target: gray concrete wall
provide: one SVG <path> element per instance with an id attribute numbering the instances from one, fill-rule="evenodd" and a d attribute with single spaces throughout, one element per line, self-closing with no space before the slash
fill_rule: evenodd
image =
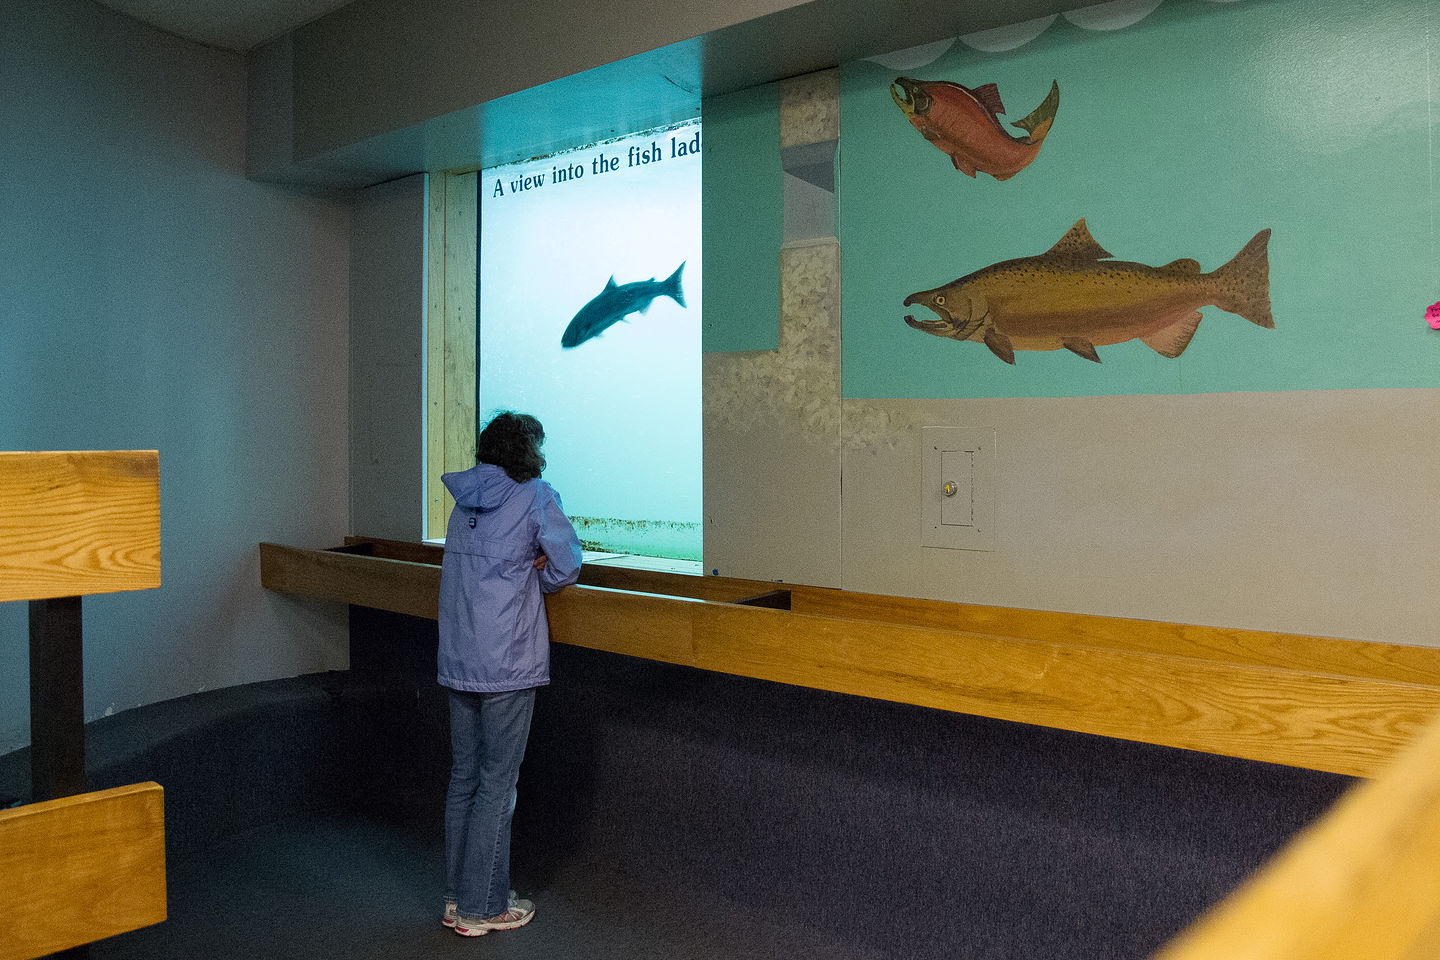
<path id="1" fill-rule="evenodd" d="M 416 540 L 424 538 L 424 351 L 426 292 L 426 176 L 419 175 L 358 191 L 355 202 L 350 265 L 350 486 L 351 492 L 350 529 L 381 538 Z"/>
<path id="2" fill-rule="evenodd" d="M 773 259 L 758 257 L 752 262 L 764 275 L 747 278 L 755 287 L 779 283 L 778 328 L 775 350 L 708 351 L 703 359 L 705 571 L 735 577 L 839 587 L 842 575 L 841 507 L 840 300 L 841 259 L 833 215 L 834 191 L 805 184 L 821 201 L 791 186 L 800 179 L 787 171 L 782 198 L 785 227 Z M 779 83 L 775 102 L 777 140 L 767 151 L 779 167 L 787 151 L 834 142 L 839 136 L 838 71 L 828 70 Z M 725 197 L 738 208 L 722 211 L 714 193 L 706 191 L 707 213 L 747 244 L 763 247 L 769 235 L 751 236 L 741 197 Z M 720 312 L 727 322 L 745 319 L 738 308 L 735 316 Z M 734 269 L 739 260 L 723 260 Z"/>
<path id="3" fill-rule="evenodd" d="M 510 152 L 523 147 L 549 152 L 600 140 L 626 129 L 643 129 L 692 117 L 700 99 L 823 69 L 849 60 L 1084 6 L 1071 0 L 1013 0 L 1007 3 L 956 4 L 947 0 L 910 0 L 899 8 L 888 0 L 746 0 L 729 4 L 684 0 L 659 8 L 641 0 L 581 4 L 558 0 L 506 6 L 462 0 L 359 0 L 251 53 L 257 104 L 251 138 L 264 145 L 265 175 L 298 181 L 364 185 L 421 171 L 456 170 L 527 157 Z M 272 151 L 278 145 L 290 151 L 289 161 Z"/>

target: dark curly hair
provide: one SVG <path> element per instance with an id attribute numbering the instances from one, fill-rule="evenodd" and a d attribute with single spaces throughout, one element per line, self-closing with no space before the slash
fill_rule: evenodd
<path id="1" fill-rule="evenodd" d="M 543 427 L 537 418 L 527 414 L 505 411 L 495 416 L 479 434 L 477 449 L 477 462 L 500 466 L 511 479 L 522 483 L 540 476 L 547 464 L 540 450 L 544 439 Z"/>

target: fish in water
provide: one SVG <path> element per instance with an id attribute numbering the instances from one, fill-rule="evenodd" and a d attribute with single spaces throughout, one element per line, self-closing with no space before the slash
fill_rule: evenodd
<path id="1" fill-rule="evenodd" d="M 973 89 L 948 81 L 922 81 L 900 76 L 890 87 L 892 98 L 912 124 L 925 138 L 950 157 L 955 168 L 973 178 L 979 170 L 1001 181 L 1008 179 L 1034 161 L 1054 121 L 1059 101 L 1058 83 L 1053 81 L 1049 94 L 1032 113 L 1010 125 L 1026 131 L 1027 136 L 1016 138 L 1004 130 L 997 116 L 1006 112 L 994 83 Z"/>
<path id="2" fill-rule="evenodd" d="M 1268 229 L 1260 230 L 1230 262 L 1207 274 L 1194 259 L 1180 259 L 1160 267 L 1116 260 L 1092 238 L 1082 217 L 1047 253 L 996 263 L 940 287 L 911 294 L 903 305 L 921 304 L 935 313 L 938 319 L 903 318 L 910 327 L 938 336 L 982 342 L 1001 360 L 1014 365 L 1014 352 L 1066 349 L 1096 363 L 1101 362 L 1095 348 L 1137 338 L 1164 357 L 1177 358 L 1189 344 L 1202 318 L 1198 308 L 1211 304 L 1269 330 L 1274 327 L 1269 296 Z"/>
<path id="3" fill-rule="evenodd" d="M 671 297 L 682 307 L 686 307 L 681 284 L 681 277 L 685 261 L 666 280 L 658 282 L 654 279 L 617 285 L 613 276 L 602 291 L 582 308 L 569 323 L 562 335 L 561 347 L 572 348 L 599 335 L 606 329 L 635 312 L 645 313 L 656 298 L 663 295 Z"/>

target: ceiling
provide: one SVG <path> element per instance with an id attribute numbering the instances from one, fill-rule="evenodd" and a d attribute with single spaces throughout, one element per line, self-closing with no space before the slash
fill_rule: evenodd
<path id="1" fill-rule="evenodd" d="M 348 4 L 352 0 L 97 0 L 103 5 L 170 33 L 209 46 L 243 53 Z"/>

